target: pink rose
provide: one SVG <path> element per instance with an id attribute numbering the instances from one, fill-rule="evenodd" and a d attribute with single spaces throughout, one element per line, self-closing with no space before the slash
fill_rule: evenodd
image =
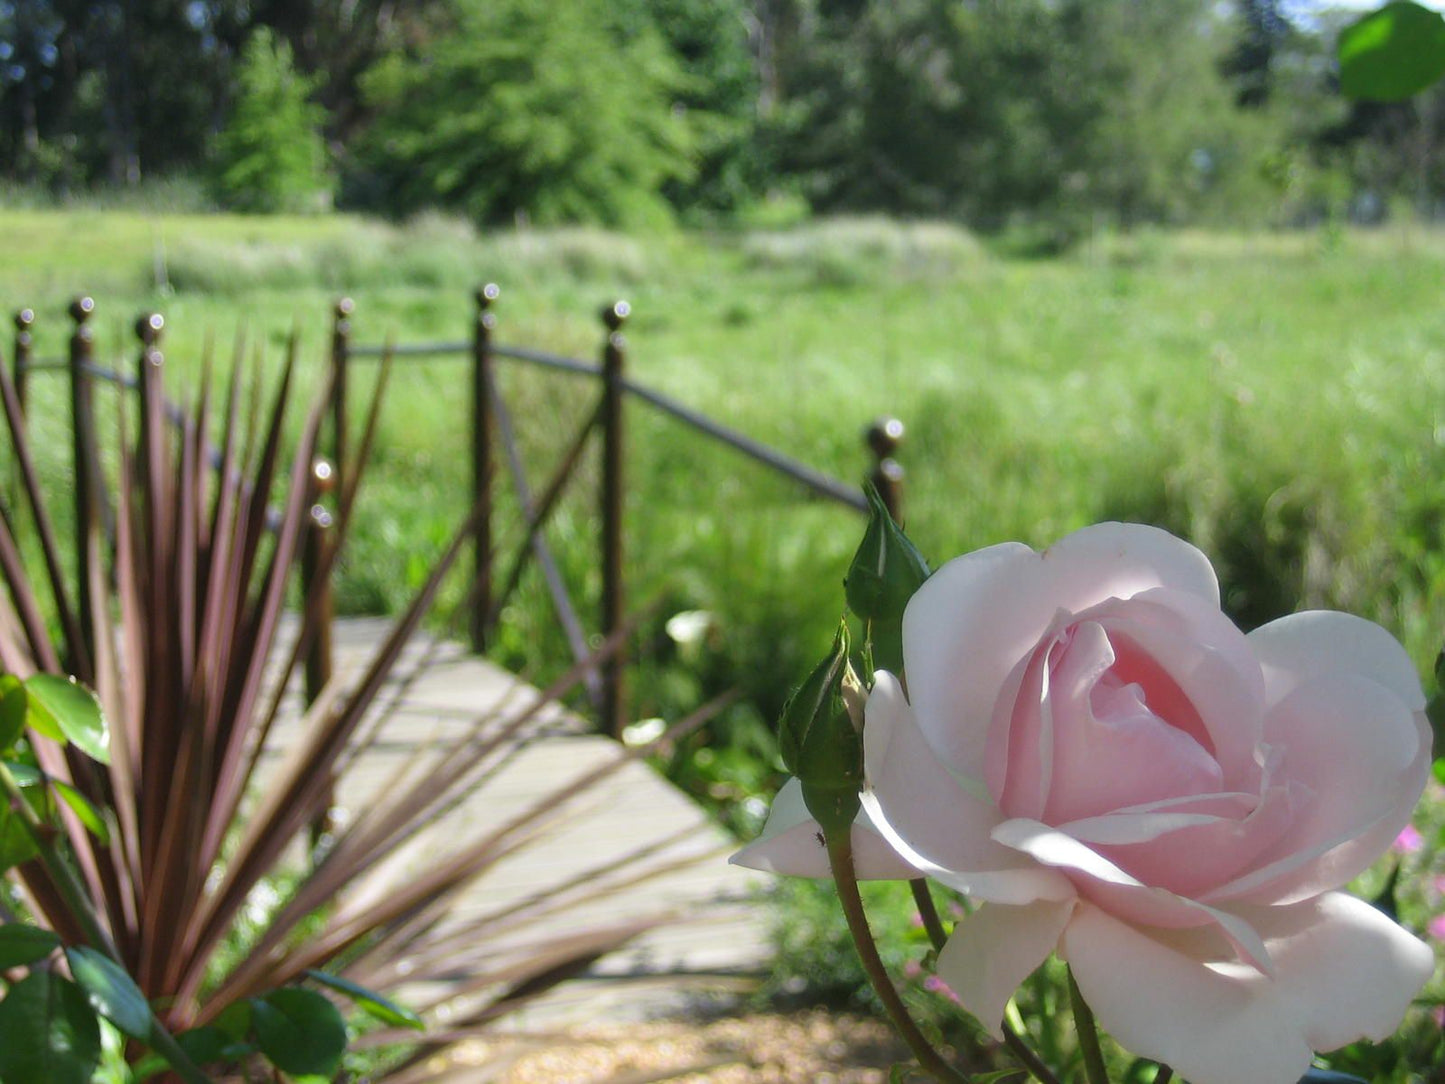
<path id="1" fill-rule="evenodd" d="M 1435 966 L 1431 950 L 1368 904 L 1336 891 L 1387 849 L 1407 822 L 1430 771 L 1430 738 L 1418 676 L 1400 645 L 1375 624 L 1335 612 L 1298 613 L 1244 635 L 1221 613 L 1214 571 L 1199 550 L 1155 528 L 1105 523 L 1073 533 L 1041 555 L 1018 543 L 989 547 L 944 565 L 912 598 L 903 621 L 906 683 L 880 672 L 866 709 L 864 810 L 871 820 L 854 837 L 881 834 L 916 870 L 984 902 L 957 926 L 938 959 L 937 974 L 984 1023 L 996 1029 L 1015 987 L 1053 951 L 1067 959 L 1100 1024 L 1132 1052 L 1170 1064 L 1193 1084 L 1293 1084 L 1317 1051 L 1390 1034 Z M 817 875 L 802 856 L 775 857 L 775 870 Z"/>

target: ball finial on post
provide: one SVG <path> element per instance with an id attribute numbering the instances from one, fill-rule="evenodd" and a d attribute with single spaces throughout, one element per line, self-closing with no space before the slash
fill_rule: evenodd
<path id="1" fill-rule="evenodd" d="M 137 318 L 134 329 L 136 337 L 145 347 L 150 348 L 156 346 L 159 341 L 165 325 L 164 317 L 160 314 L 153 312 L 143 314 Z"/>
<path id="2" fill-rule="evenodd" d="M 865 439 L 875 458 L 875 466 L 870 478 L 895 522 L 902 523 L 903 480 L 905 472 L 895 456 L 905 434 L 905 428 L 902 422 L 894 417 L 885 416 L 874 421 L 866 430 Z"/>

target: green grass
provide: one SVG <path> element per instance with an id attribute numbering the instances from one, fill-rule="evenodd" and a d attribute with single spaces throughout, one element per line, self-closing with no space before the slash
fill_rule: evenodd
<path id="1" fill-rule="evenodd" d="M 1445 497 L 1445 313 L 1437 303 L 1445 236 L 1429 233 L 1223 235 L 1195 233 L 1100 237 L 1065 259 L 1007 260 L 954 227 L 861 220 L 815 223 L 787 233 L 622 237 L 589 230 L 485 234 L 441 217 L 397 227 L 343 216 L 287 217 L 0 210 L 10 260 L 0 270 L 0 307 L 36 306 L 40 354 L 64 351 L 66 299 L 83 289 L 95 294 L 101 356 L 131 365 L 130 322 L 144 308 L 164 311 L 172 388 L 194 388 L 208 336 L 224 360 L 239 331 L 276 366 L 286 334 L 298 328 L 307 378 L 323 371 L 331 300 L 343 291 L 356 299 L 356 341 L 467 338 L 471 288 L 484 279 L 501 282 L 498 340 L 595 358 L 603 336 L 596 308 L 617 296 L 631 300 L 629 368 L 633 376 L 805 461 L 852 480 L 868 469 L 859 434 L 873 416 L 890 412 L 905 420 L 909 531 L 934 561 L 1007 537 L 1043 545 L 1076 526 L 1108 516 L 1156 521 L 1197 541 L 1217 560 L 1232 610 L 1249 624 L 1302 605 L 1340 606 L 1379 620 L 1402 636 L 1424 671 L 1440 644 L 1445 571 L 1438 534 Z M 653 666 L 632 683 L 639 715 L 677 711 L 703 690 L 739 682 L 751 693 L 742 728 L 763 726 L 809 658 L 824 648 L 842 603 L 838 586 L 861 523 L 640 405 L 631 411 L 629 557 L 634 601 L 663 598 L 663 613 L 640 647 Z M 465 511 L 465 361 L 412 364 L 397 373 L 371 484 L 338 588 L 345 610 L 396 609 Z M 503 376 L 538 488 L 593 394 L 581 381 L 508 365 Z M 588 460 L 551 537 L 587 612 L 598 593 L 592 550 L 595 464 Z M 539 583 L 527 581 L 498 650 L 507 662 L 550 664 L 562 653 Z M 682 651 L 660 632 L 661 618 L 686 608 L 715 614 L 713 636 Z M 41 413 L 63 414 L 63 388 L 35 378 Z M 63 418 L 49 417 L 57 432 L 53 469 L 63 470 Z"/>

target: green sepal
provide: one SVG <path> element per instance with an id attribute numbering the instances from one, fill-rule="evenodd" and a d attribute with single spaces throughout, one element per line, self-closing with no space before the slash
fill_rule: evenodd
<path id="1" fill-rule="evenodd" d="M 845 684 L 861 690 L 849 662 L 849 634 L 845 621 L 840 623 L 831 649 L 788 700 L 779 722 L 779 746 L 785 767 L 806 786 L 825 791 L 858 791 L 863 778 L 862 745 L 859 725 L 854 722 L 845 694 Z"/>
<path id="2" fill-rule="evenodd" d="M 857 787 L 846 789 L 815 787 L 803 782 L 801 786 L 803 799 L 808 812 L 818 823 L 826 839 L 837 838 L 849 832 L 861 808 L 861 803 Z"/>
<path id="3" fill-rule="evenodd" d="M 874 661 L 878 668 L 897 673 L 902 665 L 902 616 L 909 601 L 931 574 L 927 562 L 892 517 L 875 488 L 869 484 L 865 489 L 870 508 L 870 517 L 861 542 L 850 566 L 845 582 L 845 593 L 849 609 L 868 623 Z"/>

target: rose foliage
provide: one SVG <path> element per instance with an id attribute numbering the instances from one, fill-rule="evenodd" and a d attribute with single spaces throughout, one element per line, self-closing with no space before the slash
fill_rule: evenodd
<path id="1" fill-rule="evenodd" d="M 1390 1035 L 1435 967 L 1432 950 L 1375 908 L 1339 890 L 1383 853 L 1409 819 L 1430 772 L 1430 736 L 1419 678 L 1402 647 L 1380 626 L 1339 612 L 1300 612 L 1244 634 L 1221 613 L 1216 575 L 1198 549 L 1151 526 L 1104 524 L 1077 531 L 1041 554 L 1021 544 L 995 545 L 947 563 L 915 593 L 902 618 L 905 677 L 879 671 L 865 709 L 863 813 L 853 828 L 860 877 L 928 876 L 981 904 L 956 926 L 937 961 L 938 974 L 983 1023 L 997 1033 L 1013 990 L 1052 952 L 1067 960 L 1100 1025 L 1134 1053 L 1166 1063 L 1194 1084 L 1293 1084 L 1318 1051 Z M 826 876 L 827 859 L 793 782 L 780 793 L 761 838 L 734 857 L 741 864 L 789 875 Z"/>

